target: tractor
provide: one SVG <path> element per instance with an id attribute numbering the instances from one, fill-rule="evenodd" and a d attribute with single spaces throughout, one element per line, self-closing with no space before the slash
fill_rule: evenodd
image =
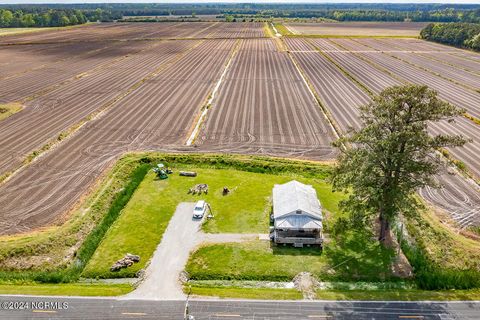
<path id="1" fill-rule="evenodd" d="M 157 164 L 157 167 L 153 168 L 153 170 L 156 174 L 159 179 L 163 180 L 168 178 L 167 172 L 168 174 L 169 170 L 171 173 L 171 170 L 165 168 L 164 164 L 160 163 L 161 164 Z"/>

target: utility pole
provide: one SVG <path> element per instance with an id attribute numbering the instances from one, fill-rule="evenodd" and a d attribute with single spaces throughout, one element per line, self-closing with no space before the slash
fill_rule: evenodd
<path id="1" fill-rule="evenodd" d="M 189 308 L 189 297 L 191 293 L 191 285 L 189 285 L 189 290 L 188 292 L 186 301 L 184 311 L 184 320 L 195 320 L 195 317 L 192 315 L 190 315 Z"/>

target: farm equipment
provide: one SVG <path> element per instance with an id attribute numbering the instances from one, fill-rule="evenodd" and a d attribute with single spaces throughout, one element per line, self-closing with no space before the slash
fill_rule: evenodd
<path id="1" fill-rule="evenodd" d="M 162 180 L 168 178 L 168 173 L 173 173 L 173 171 L 167 168 L 165 168 L 164 164 L 161 163 L 156 165 L 158 166 L 152 169 L 157 175 L 158 178 Z"/>
<path id="2" fill-rule="evenodd" d="M 180 171 L 179 174 L 181 176 L 192 177 L 196 177 L 197 175 L 197 173 L 196 172 L 184 171 Z"/>

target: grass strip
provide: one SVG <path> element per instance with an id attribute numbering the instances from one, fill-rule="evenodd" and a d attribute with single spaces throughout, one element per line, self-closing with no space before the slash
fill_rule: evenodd
<path id="1" fill-rule="evenodd" d="M 22 105 L 18 103 L 11 103 L 7 104 L 0 104 L 0 121 L 5 119 L 18 112 L 22 110 Z"/>
<path id="2" fill-rule="evenodd" d="M 448 290 L 453 289 L 462 290 L 480 288 L 480 242 L 467 238 L 458 233 L 451 227 L 440 221 L 438 216 L 427 210 L 414 218 L 405 218 L 405 233 L 400 241 L 402 250 L 413 268 L 418 288 L 426 290 Z M 397 235 L 401 234 L 398 229 Z"/>
<path id="3" fill-rule="evenodd" d="M 190 293 L 196 296 L 212 296 L 220 298 L 237 298 L 250 299 L 273 300 L 300 300 L 304 298 L 301 292 L 295 289 L 276 289 L 256 288 L 254 289 L 250 288 L 228 287 L 202 287 L 192 286 Z M 189 288 L 185 288 L 185 292 L 189 293 Z"/>
<path id="4" fill-rule="evenodd" d="M 134 172 L 128 185 L 120 192 L 112 203 L 109 210 L 106 215 L 102 220 L 92 231 L 86 239 L 79 251 L 77 257 L 81 264 L 82 270 L 93 254 L 109 228 L 116 221 L 122 210 L 127 204 L 135 191 L 142 181 L 150 168 L 146 163 L 138 167 Z"/>
<path id="5" fill-rule="evenodd" d="M 432 301 L 479 300 L 480 298 L 480 290 L 450 290 L 438 291 L 416 290 L 355 290 L 349 291 L 327 290 L 316 290 L 316 299 L 327 300 L 344 300 L 397 301 L 422 301 L 427 300 Z"/>
<path id="6" fill-rule="evenodd" d="M 232 243 L 205 245 L 201 247 L 191 255 L 187 264 L 186 270 L 192 280 L 242 280 L 265 281 L 291 281 L 299 272 L 310 272 L 322 281 L 392 281 L 403 281 L 403 279 L 397 278 L 392 275 L 390 270 L 391 262 L 394 256 L 393 250 L 385 249 L 371 239 L 371 234 L 351 231 L 341 235 L 333 236 L 329 235 L 329 241 L 322 252 L 317 248 L 299 248 L 276 246 L 267 241 L 255 241 L 240 243 Z M 331 223 L 333 217 L 329 217 L 328 223 Z"/>
<path id="7" fill-rule="evenodd" d="M 480 299 L 480 290 L 448 290 L 438 291 L 416 290 L 316 290 L 316 299 L 321 300 L 352 300 L 375 301 L 475 301 Z M 303 299 L 302 293 L 295 289 L 250 288 L 232 287 L 212 287 L 192 286 L 190 291 L 192 295 L 199 296 L 209 296 L 223 298 L 236 298 L 266 300 L 299 300 Z M 187 287 L 184 290 L 187 294 L 190 289 Z"/>
<path id="8" fill-rule="evenodd" d="M 0 284 L 0 294 L 11 294 L 34 295 L 79 296 L 116 296 L 123 295 L 133 290 L 133 287 L 129 284 L 86 284 L 82 283 L 54 284 L 32 283 L 27 284 Z"/>
<path id="9" fill-rule="evenodd" d="M 107 212 L 100 220 L 87 236 L 82 244 L 76 254 L 75 260 L 68 266 L 59 267 L 52 270 L 40 271 L 33 270 L 15 271 L 4 271 L 0 272 L 0 279 L 13 280 L 13 279 L 30 280 L 45 283 L 58 283 L 71 282 L 77 280 L 86 264 L 96 249 L 106 232 L 117 218 L 124 206 L 127 204 L 133 193 L 145 176 L 151 166 L 145 164 L 141 164 L 135 168 L 130 176 L 129 181 L 123 188 L 123 189 L 114 196 Z M 29 253 L 34 255 L 42 252 L 41 248 L 37 251 L 27 246 L 31 251 Z M 47 235 L 47 243 L 52 240 Z M 14 255 L 15 251 L 9 253 Z"/>
<path id="10" fill-rule="evenodd" d="M 290 32 L 290 30 L 281 23 L 274 23 L 274 25 L 278 32 L 283 36 L 293 36 L 294 34 Z"/>

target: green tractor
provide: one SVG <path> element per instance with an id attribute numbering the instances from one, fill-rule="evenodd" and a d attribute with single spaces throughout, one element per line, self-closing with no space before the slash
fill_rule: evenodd
<path id="1" fill-rule="evenodd" d="M 161 164 L 157 164 L 157 167 L 153 168 L 153 170 L 156 174 L 159 179 L 163 180 L 168 178 L 168 174 L 166 173 L 171 170 L 169 170 L 165 168 L 164 164 L 160 163 Z"/>

